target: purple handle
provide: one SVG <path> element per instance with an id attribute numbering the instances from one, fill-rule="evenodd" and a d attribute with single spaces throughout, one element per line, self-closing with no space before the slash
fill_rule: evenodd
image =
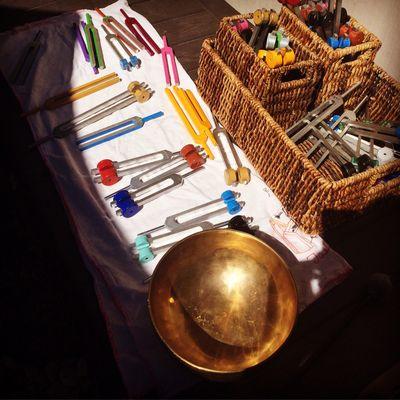
<path id="1" fill-rule="evenodd" d="M 85 59 L 85 61 L 89 62 L 89 55 L 82 35 L 78 25 L 75 22 L 73 25 L 75 31 L 76 37 L 77 40 L 79 44 Z"/>
<path id="2" fill-rule="evenodd" d="M 76 24 L 73 24 L 76 26 L 77 34 L 77 38 L 80 45 L 86 61 L 90 63 L 90 59 L 86 44 L 84 40 L 80 30 Z M 99 73 L 98 69 L 95 65 L 93 68 L 94 73 L 97 74 Z M 81 21 L 82 28 L 85 29 L 86 23 L 83 21 Z"/>

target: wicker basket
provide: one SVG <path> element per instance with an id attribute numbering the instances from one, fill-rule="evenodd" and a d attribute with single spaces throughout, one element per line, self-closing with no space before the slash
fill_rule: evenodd
<path id="1" fill-rule="evenodd" d="M 364 115 L 373 120 L 398 120 L 400 113 L 400 83 L 398 82 L 384 71 L 381 67 L 374 65 L 373 68 L 373 83 L 369 94 L 371 98 L 368 104 L 368 115 Z"/>
<path id="2" fill-rule="evenodd" d="M 201 52 L 197 84 L 200 94 L 236 142 L 243 150 L 254 167 L 279 199 L 286 211 L 301 229 L 308 233 L 318 234 L 348 218 L 349 214 L 354 215 L 362 211 L 379 199 L 391 194 L 400 195 L 400 177 L 385 182 L 381 179 L 400 170 L 400 162 L 396 161 L 365 171 L 354 176 L 335 181 L 333 177 L 324 176 L 322 170 L 317 170 L 312 163 L 288 137 L 285 132 L 274 120 L 261 104 L 226 65 L 214 49 L 210 40 L 206 40 L 203 44 Z"/>
<path id="3" fill-rule="evenodd" d="M 314 100 L 316 85 L 320 79 L 322 71 L 319 59 L 296 39 L 289 35 L 290 39 L 290 44 L 294 51 L 297 60 L 294 64 L 273 69 L 269 68 L 267 64 L 257 56 L 253 49 L 246 43 L 236 31 L 232 29 L 230 23 L 239 19 L 252 19 L 253 13 L 222 18 L 215 39 L 215 47 L 225 62 L 256 98 L 260 100 L 262 104 L 282 127 L 289 127 L 306 113 L 308 107 Z M 289 81 L 290 77 L 295 78 Z"/>
<path id="4" fill-rule="evenodd" d="M 323 63 L 324 72 L 322 81 L 317 95 L 316 104 L 323 102 L 332 95 L 342 93 L 348 88 L 358 81 L 362 82 L 361 89 L 353 93 L 347 101 L 345 105 L 349 108 L 354 108 L 358 100 L 364 97 L 373 82 L 373 62 L 377 52 L 381 46 L 381 42 L 376 36 L 369 32 L 353 18 L 350 18 L 349 24 L 364 33 L 365 37 L 364 43 L 346 48 L 333 50 L 327 43 L 311 30 L 293 13 L 286 7 L 282 7 L 279 17 L 279 23 L 285 30 L 293 35 L 304 45 L 312 51 L 320 58 Z M 355 60 L 347 61 L 350 58 Z"/>

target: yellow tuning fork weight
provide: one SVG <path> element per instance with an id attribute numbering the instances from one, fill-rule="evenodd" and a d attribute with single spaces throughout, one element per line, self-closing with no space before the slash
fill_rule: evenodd
<path id="1" fill-rule="evenodd" d="M 290 65 L 294 63 L 295 61 L 295 54 L 293 50 L 289 47 L 286 48 L 281 50 L 284 50 L 283 59 L 283 65 Z"/>
<path id="2" fill-rule="evenodd" d="M 265 56 L 265 61 L 270 68 L 273 69 L 282 66 L 283 62 L 283 58 L 281 53 L 278 48 L 277 50 L 267 50 Z"/>

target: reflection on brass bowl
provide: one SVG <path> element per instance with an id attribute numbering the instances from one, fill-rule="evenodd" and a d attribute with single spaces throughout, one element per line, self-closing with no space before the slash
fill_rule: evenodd
<path id="1" fill-rule="evenodd" d="M 267 359 L 279 349 L 288 337 L 296 320 L 297 310 L 297 294 L 293 279 L 285 263 L 278 254 L 262 241 L 249 234 L 232 230 L 225 229 L 205 231 L 195 234 L 174 245 L 163 257 L 154 272 L 149 291 L 149 307 L 152 320 L 158 334 L 172 352 L 190 367 L 208 374 L 229 374 L 238 373 Z"/>

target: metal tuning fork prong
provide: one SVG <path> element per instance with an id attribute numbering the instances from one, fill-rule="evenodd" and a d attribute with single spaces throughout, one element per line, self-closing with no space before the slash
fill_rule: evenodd
<path id="1" fill-rule="evenodd" d="M 41 43 L 40 39 L 42 35 L 42 31 L 38 31 L 35 36 L 33 40 L 27 47 L 24 52 L 19 59 L 17 64 L 10 78 L 11 83 L 15 85 L 24 85 L 36 59 L 40 49 Z"/>
<path id="2" fill-rule="evenodd" d="M 180 81 L 176 63 L 175 55 L 173 50 L 168 44 L 166 35 L 164 33 L 163 38 L 163 48 L 161 48 L 161 52 L 163 65 L 166 84 L 169 86 L 171 85 L 171 78 L 168 61 L 168 56 L 169 56 L 171 64 L 172 71 L 175 85 L 180 85 Z"/>
<path id="3" fill-rule="evenodd" d="M 114 161 L 107 159 L 102 160 L 98 162 L 97 167 L 91 170 L 91 174 L 95 183 L 102 184 L 110 186 L 116 183 L 124 176 L 130 175 L 150 168 L 172 158 L 173 155 L 178 155 L 179 153 L 173 153 L 166 150 L 160 151 L 133 158 L 121 161 Z"/>
<path id="4" fill-rule="evenodd" d="M 163 116 L 165 114 L 161 111 L 144 117 L 135 116 L 96 131 L 85 135 L 78 138 L 76 142 L 80 151 L 84 151 L 99 145 L 115 139 L 119 137 L 142 128 L 145 123 L 152 120 Z"/>
<path id="5" fill-rule="evenodd" d="M 357 114 L 367 101 L 369 97 L 365 96 L 361 101 L 355 108 L 354 110 L 346 110 L 339 116 L 334 116 L 333 121 L 331 125 L 331 129 L 336 131 L 339 126 L 339 124 L 345 121 L 350 120 L 357 120 Z M 329 155 L 328 149 L 321 157 L 318 161 L 315 166 L 318 168 L 324 161 Z M 344 143 L 340 140 L 346 132 L 337 132 L 339 140 L 334 140 L 331 145 L 334 147 L 339 143 Z M 316 144 L 317 148 L 320 144 L 319 140 Z"/>
<path id="6" fill-rule="evenodd" d="M 122 70 L 130 71 L 133 68 L 140 68 L 140 61 L 137 57 L 133 55 L 122 40 L 120 40 L 119 36 L 113 33 L 113 34 L 109 32 L 105 25 L 102 24 L 102 28 L 106 34 L 106 39 L 109 45 L 118 58 L 119 60 L 120 66 Z M 128 61 L 118 49 L 115 43 L 118 43 L 120 47 L 124 50 L 130 60 Z"/>
<path id="7" fill-rule="evenodd" d="M 135 17 L 129 17 L 123 9 L 119 9 L 125 18 L 125 24 L 132 33 L 143 45 L 151 56 L 155 55 L 154 54 L 154 50 L 157 54 L 161 54 L 161 50 L 159 47 L 150 36 L 147 32 L 138 21 Z M 140 34 L 137 30 L 137 28 L 140 32 Z"/>
<path id="8" fill-rule="evenodd" d="M 167 250 L 184 237 L 187 237 L 197 232 L 215 229 L 225 228 L 239 230 L 248 233 L 252 233 L 252 230 L 256 228 L 249 225 L 253 222 L 253 218 L 241 215 L 237 215 L 228 220 L 218 223 L 213 223 L 206 220 L 193 225 L 182 225 L 177 229 L 158 236 L 152 236 L 149 234 L 138 234 L 132 247 L 133 254 L 143 264 L 150 262 L 160 253 Z M 153 275 L 149 275 L 142 283 L 148 283 Z M 167 243 L 161 243 L 157 245 L 157 241 L 163 241 Z M 179 234 L 179 239 L 173 237 Z"/>
<path id="9" fill-rule="evenodd" d="M 60 138 L 66 137 L 71 133 L 76 133 L 83 128 L 102 119 L 107 116 L 112 114 L 116 111 L 126 107 L 136 102 L 142 103 L 147 101 L 150 99 L 152 92 L 144 83 L 135 82 L 130 83 L 128 86 L 128 90 L 102 103 L 83 113 L 76 116 L 70 120 L 55 127 L 53 131 L 53 137 Z"/>
<path id="10" fill-rule="evenodd" d="M 122 41 L 135 53 L 142 49 L 144 47 L 140 41 L 129 31 L 113 17 L 105 15 L 99 8 L 95 8 L 96 12 L 103 17 L 103 23 Z"/>
<path id="11" fill-rule="evenodd" d="M 333 113 L 343 105 L 346 98 L 355 90 L 362 84 L 358 82 L 349 88 L 346 92 L 341 95 L 335 95 L 331 97 L 323 103 L 319 105 L 313 110 L 308 113 L 308 114 L 286 130 L 287 135 L 296 143 L 307 134 L 315 127 L 319 125 L 323 121 L 331 116 L 332 112 Z"/>
<path id="12" fill-rule="evenodd" d="M 225 181 L 228 186 L 235 186 L 239 183 L 243 184 L 247 184 L 251 181 L 251 176 L 250 169 L 243 166 L 238 154 L 226 130 L 222 127 L 217 118 L 213 115 L 215 125 L 215 129 L 213 131 L 213 135 L 216 140 L 226 167 L 224 173 L 224 177 Z M 227 154 L 227 150 L 231 153 L 236 164 L 236 169 L 232 168 Z M 225 147 L 227 144 L 227 148 Z"/>
<path id="13" fill-rule="evenodd" d="M 167 217 L 164 224 L 160 226 L 138 234 L 133 245 L 134 252 L 139 255 L 139 261 L 143 263 L 151 261 L 157 253 L 168 248 L 174 244 L 176 240 L 160 246 L 155 247 L 153 244 L 158 241 L 164 241 L 175 234 L 199 228 L 203 230 L 226 226 L 227 221 L 217 224 L 210 223 L 209 219 L 227 212 L 231 215 L 234 215 L 241 211 L 245 203 L 236 201 L 240 194 L 227 190 L 221 194 L 220 198 Z M 165 230 L 165 233 L 154 235 L 154 233 Z M 223 203 L 222 207 L 215 209 L 215 206 Z M 183 222 L 179 222 L 179 219 L 187 218 Z M 199 215 L 202 210 L 204 212 Z"/>
<path id="14" fill-rule="evenodd" d="M 131 178 L 130 184 L 119 190 L 136 190 L 150 186 L 165 178 L 167 178 L 173 174 L 177 174 L 189 168 L 192 170 L 197 170 L 205 163 L 206 159 L 202 153 L 202 149 L 189 144 L 183 147 L 179 152 L 169 153 L 165 153 L 165 159 L 146 170 Z M 105 196 L 105 200 L 113 198 L 118 192 L 118 191 Z"/>
<path id="15" fill-rule="evenodd" d="M 144 205 L 152 201 L 182 185 L 185 178 L 199 171 L 202 167 L 192 170 L 181 175 L 176 173 L 153 181 L 138 189 L 132 192 L 126 190 L 122 190 L 116 193 L 113 197 L 113 201 L 110 203 L 111 207 L 117 208 L 116 215 L 126 217 L 124 218 L 129 218 L 137 214 Z"/>

